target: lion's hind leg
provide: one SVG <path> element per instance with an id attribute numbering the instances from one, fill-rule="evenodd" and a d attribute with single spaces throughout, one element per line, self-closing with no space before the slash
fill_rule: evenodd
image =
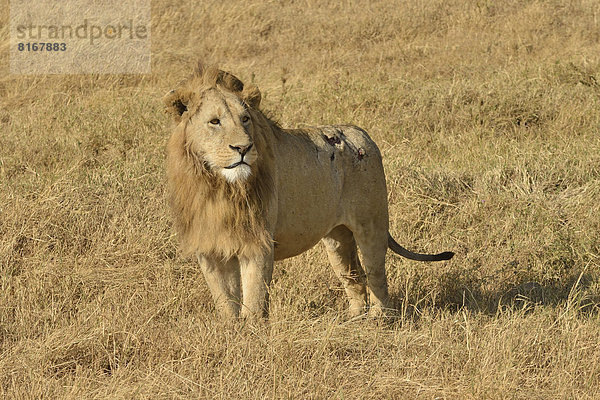
<path id="1" fill-rule="evenodd" d="M 331 231 L 327 236 L 322 239 L 326 249 L 330 263 L 336 274 L 342 283 L 349 300 L 349 313 L 351 317 L 358 316 L 366 312 L 366 295 L 365 274 L 358 258 L 356 242 L 352 233 L 349 229 L 344 226 L 338 226 Z"/>
<path id="2" fill-rule="evenodd" d="M 370 307 L 369 313 L 375 316 L 382 315 L 386 315 L 389 310 L 389 297 L 387 280 L 385 268 L 385 260 L 387 249 L 387 229 L 383 230 L 377 228 L 376 224 L 365 223 L 355 230 L 354 234 L 362 255 L 368 290 Z"/>

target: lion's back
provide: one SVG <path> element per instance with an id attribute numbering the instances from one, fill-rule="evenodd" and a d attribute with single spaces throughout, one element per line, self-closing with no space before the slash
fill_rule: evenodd
<path id="1" fill-rule="evenodd" d="M 387 196 L 384 173 L 379 149 L 369 136 L 363 129 L 349 125 L 332 125 L 285 131 L 279 142 L 277 154 L 278 162 L 277 181 L 278 213 L 276 233 L 276 241 L 281 245 L 275 253 L 280 253 L 282 258 L 297 254 L 311 247 L 336 226 L 359 224 L 366 220 L 380 220 L 387 225 Z"/>

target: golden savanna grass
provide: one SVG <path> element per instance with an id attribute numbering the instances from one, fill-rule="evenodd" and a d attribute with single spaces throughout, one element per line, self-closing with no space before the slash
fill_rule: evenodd
<path id="1" fill-rule="evenodd" d="M 142 75 L 10 75 L 8 60 L 8 3 L 1 5 L 0 142 L 0 397 L 12 399 L 315 398 L 600 399 L 600 21 L 600 6 L 596 0 L 549 1 L 273 1 L 269 2 L 157 1 L 152 4 L 152 74 Z M 212 303 L 197 264 L 179 254 L 165 197 L 165 146 L 172 127 L 160 98 L 190 72 L 198 59 L 213 63 L 261 87 L 264 108 L 283 125 L 353 123 L 366 129 L 380 146 L 387 175 L 392 233 L 406 247 L 425 252 L 455 250 L 458 254 L 450 262 L 423 264 L 390 255 L 387 264 L 392 298 L 401 315 L 396 321 L 344 320 L 345 297 L 319 246 L 303 255 L 277 264 L 271 292 L 270 320 L 265 324 L 226 325 L 214 315 Z"/>

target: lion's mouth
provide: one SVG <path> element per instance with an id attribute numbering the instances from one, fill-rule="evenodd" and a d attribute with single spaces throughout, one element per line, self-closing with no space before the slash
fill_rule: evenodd
<path id="1" fill-rule="evenodd" d="M 248 164 L 242 160 L 239 161 L 228 166 L 224 167 L 224 169 L 232 169 L 238 167 L 240 165 L 245 165 L 249 166 L 249 164 Z"/>

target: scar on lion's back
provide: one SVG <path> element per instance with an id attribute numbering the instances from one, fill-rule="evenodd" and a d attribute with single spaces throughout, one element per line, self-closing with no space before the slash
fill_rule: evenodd
<path id="1" fill-rule="evenodd" d="M 356 161 L 362 161 L 367 156 L 367 152 L 365 148 L 357 145 L 353 140 L 346 135 L 346 132 L 353 134 L 354 132 L 348 132 L 352 130 L 356 130 L 359 135 L 363 136 L 363 138 L 369 138 L 365 131 L 360 128 L 352 126 L 329 126 L 322 129 L 322 138 L 329 146 L 334 147 L 330 157 L 331 161 L 335 161 L 335 150 L 346 151 L 352 154 Z"/>

